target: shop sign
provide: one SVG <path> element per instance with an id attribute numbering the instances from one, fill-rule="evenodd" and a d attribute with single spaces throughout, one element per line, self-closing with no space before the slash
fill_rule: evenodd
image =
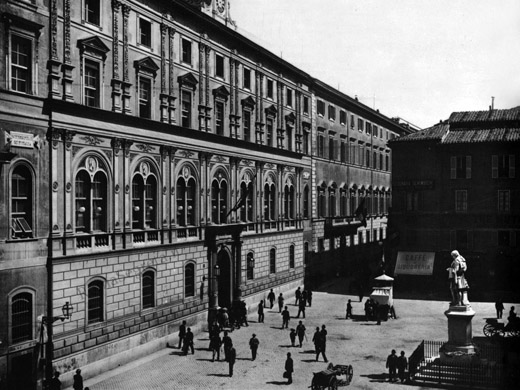
<path id="1" fill-rule="evenodd" d="M 24 148 L 28 148 L 32 149 L 34 146 L 35 140 L 35 136 L 32 134 L 28 133 L 16 132 L 12 131 L 10 134 L 10 142 L 11 146 Z"/>
<path id="2" fill-rule="evenodd" d="M 432 275 L 433 271 L 435 252 L 403 252 L 399 251 L 398 253 L 396 265 L 394 274 L 427 275 Z"/>

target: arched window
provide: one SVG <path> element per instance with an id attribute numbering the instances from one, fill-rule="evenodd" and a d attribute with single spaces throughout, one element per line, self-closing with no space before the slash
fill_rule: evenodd
<path id="1" fill-rule="evenodd" d="M 270 261 L 270 273 L 274 274 L 275 272 L 276 274 L 276 250 L 275 248 L 271 248 L 270 251 L 270 257 L 269 255 Z"/>
<path id="2" fill-rule="evenodd" d="M 276 187 L 274 183 L 266 183 L 264 187 L 264 219 L 267 221 L 274 221 L 275 219 L 276 192 Z"/>
<path id="3" fill-rule="evenodd" d="M 329 187 L 329 217 L 335 217 L 336 215 L 336 189 L 333 187 Z"/>
<path id="4" fill-rule="evenodd" d="M 195 296 L 195 266 L 193 263 L 189 263 L 185 265 L 184 272 L 184 292 L 185 297 L 191 297 Z"/>
<path id="5" fill-rule="evenodd" d="M 326 202 L 325 189 L 322 185 L 317 188 L 318 194 L 318 200 L 317 204 L 318 212 L 318 217 L 321 218 L 325 217 L 326 209 Z"/>
<path id="6" fill-rule="evenodd" d="M 88 284 L 88 307 L 87 320 L 89 324 L 98 322 L 102 322 L 104 319 L 104 285 L 103 281 L 99 280 L 94 280 Z"/>
<path id="7" fill-rule="evenodd" d="M 155 274 L 153 270 L 149 270 L 144 272 L 142 276 L 142 305 L 143 309 L 151 308 L 155 306 Z"/>
<path id="8" fill-rule="evenodd" d="M 246 262 L 247 276 L 247 280 L 251 280 L 254 279 L 254 256 L 253 252 L 249 252 L 248 254 L 247 252 Z"/>
<path id="9" fill-rule="evenodd" d="M 98 169 L 99 163 L 96 157 L 86 157 L 85 164 L 85 169 L 80 169 L 76 176 L 75 185 L 76 225 L 76 232 L 82 232 L 107 231 L 107 222 L 108 218 L 107 209 L 107 178 L 106 173 Z"/>
<path id="10" fill-rule="evenodd" d="M 289 268 L 294 268 L 295 266 L 295 247 L 293 243 L 289 248 Z"/>
<path id="11" fill-rule="evenodd" d="M 135 172 L 132 181 L 132 229 L 153 229 L 157 227 L 157 211 L 158 207 L 157 194 L 157 179 L 155 175 L 150 172 L 150 167 L 148 162 L 141 162 Z"/>
<path id="12" fill-rule="evenodd" d="M 310 215 L 309 208 L 309 187 L 306 185 L 304 188 L 303 207 L 303 217 L 305 218 L 309 218 L 309 213 Z"/>
<path id="13" fill-rule="evenodd" d="M 357 205 L 358 207 L 358 202 L 357 193 L 355 189 L 351 189 L 350 192 L 350 216 L 355 216 Z"/>
<path id="14" fill-rule="evenodd" d="M 253 183 L 251 182 L 247 183 L 242 180 L 240 188 L 240 196 L 239 201 L 241 202 L 240 209 L 240 217 L 241 221 L 248 222 L 253 222 L 253 203 L 254 205 L 253 197 L 254 193 L 253 188 Z"/>
<path id="15" fill-rule="evenodd" d="M 212 183 L 212 220 L 214 224 L 225 224 L 228 210 L 227 206 L 228 190 L 227 181 L 223 179 L 219 180 L 215 179 Z"/>
<path id="16" fill-rule="evenodd" d="M 294 190 L 294 186 L 291 184 L 286 184 L 286 185 L 284 189 L 284 218 L 287 219 L 294 219 L 294 196 L 295 198 Z"/>
<path id="17" fill-rule="evenodd" d="M 13 344 L 33 339 L 33 297 L 31 293 L 27 292 L 23 292 L 13 296 L 11 303 L 11 338 Z"/>
<path id="18" fill-rule="evenodd" d="M 347 188 L 342 187 L 340 190 L 340 216 L 344 217 L 348 215 L 348 210 L 349 212 L 348 205 L 348 193 L 346 189 Z"/>
<path id="19" fill-rule="evenodd" d="M 11 176 L 11 215 L 10 215 L 12 234 L 12 238 L 29 238 L 33 236 L 33 181 L 31 172 L 27 166 L 20 164 L 13 169 Z"/>
<path id="20" fill-rule="evenodd" d="M 196 225 L 196 182 L 194 178 L 189 176 L 189 171 L 185 170 L 186 174 L 178 178 L 176 191 L 177 211 L 177 224 L 181 226 Z"/>

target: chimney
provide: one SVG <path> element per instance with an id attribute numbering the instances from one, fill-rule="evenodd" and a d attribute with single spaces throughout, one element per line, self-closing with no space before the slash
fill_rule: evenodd
<path id="1" fill-rule="evenodd" d="M 490 108 L 492 111 L 494 108 L 494 98 L 496 97 L 492 96 L 492 98 L 491 96 L 492 100 Z"/>

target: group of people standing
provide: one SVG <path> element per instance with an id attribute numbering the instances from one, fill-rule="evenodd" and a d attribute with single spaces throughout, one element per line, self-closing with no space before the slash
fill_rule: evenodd
<path id="1" fill-rule="evenodd" d="M 405 355 L 405 351 L 401 351 L 400 356 L 396 356 L 396 350 L 392 349 L 391 354 L 387 358 L 386 364 L 386 368 L 388 368 L 389 372 L 389 382 L 395 382 L 399 380 L 403 383 L 408 380 L 406 372 L 408 368 L 408 361 Z"/>

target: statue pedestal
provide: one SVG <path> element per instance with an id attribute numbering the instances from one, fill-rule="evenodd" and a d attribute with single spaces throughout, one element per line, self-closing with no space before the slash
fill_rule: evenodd
<path id="1" fill-rule="evenodd" d="M 472 342 L 472 319 L 475 313 L 469 304 L 464 305 L 450 305 L 450 308 L 444 313 L 448 319 L 448 342 L 443 345 L 440 350 L 440 356 L 441 362 L 446 363 L 464 362 L 465 361 L 469 362 L 476 358 L 476 348 Z"/>

